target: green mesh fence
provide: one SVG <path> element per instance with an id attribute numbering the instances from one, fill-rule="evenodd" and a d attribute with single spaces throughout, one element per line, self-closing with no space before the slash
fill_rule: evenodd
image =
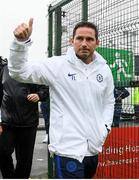
<path id="1" fill-rule="evenodd" d="M 112 71 L 113 76 L 115 84 L 115 87 L 123 87 L 127 89 L 130 94 L 128 97 L 122 100 L 122 111 L 119 124 L 120 129 L 129 127 L 135 129 L 128 129 L 130 134 L 135 134 L 128 138 L 136 144 L 134 148 L 138 147 L 138 151 L 133 151 L 138 153 L 137 160 L 133 163 L 129 163 L 128 167 L 125 161 L 122 166 L 123 172 L 114 172 L 101 173 L 101 178 L 139 178 L 139 168 L 135 168 L 139 165 L 139 128 L 137 132 L 136 130 L 139 126 L 139 59 L 139 4 L 138 0 L 65 0 L 61 1 L 56 1 L 50 5 L 48 12 L 49 18 L 49 25 L 53 24 L 49 28 L 49 37 L 48 56 L 65 54 L 70 43 L 69 40 L 72 35 L 73 28 L 77 22 L 84 20 L 94 22 L 98 26 L 99 32 L 99 36 L 100 44 L 97 50 L 107 61 Z M 115 136 L 121 135 L 120 141 L 123 147 L 124 140 L 126 143 L 125 134 L 125 129 L 116 135 L 117 132 L 115 132 Z M 134 172 L 132 168 L 132 174 L 128 174 L 129 170 L 129 166 L 135 167 Z M 119 146 L 116 141 L 114 146 Z M 117 158 L 121 158 L 120 154 Z M 108 176 L 109 173 L 112 176 Z M 120 169 L 122 167 L 119 165 Z"/>

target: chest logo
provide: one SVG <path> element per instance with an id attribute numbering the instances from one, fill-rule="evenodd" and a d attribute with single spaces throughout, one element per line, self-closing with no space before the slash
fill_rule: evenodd
<path id="1" fill-rule="evenodd" d="M 76 73 L 68 73 L 68 76 L 71 77 L 72 80 L 76 80 Z"/>
<path id="2" fill-rule="evenodd" d="M 103 76 L 100 74 L 99 73 L 96 77 L 96 78 L 98 82 L 102 82 L 103 80 Z"/>

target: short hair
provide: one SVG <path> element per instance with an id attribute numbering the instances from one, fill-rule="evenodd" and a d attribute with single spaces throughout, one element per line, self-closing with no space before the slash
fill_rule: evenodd
<path id="1" fill-rule="evenodd" d="M 88 22 L 84 21 L 85 22 L 80 22 L 76 24 L 73 30 L 73 39 L 76 33 L 76 30 L 79 28 L 83 27 L 87 27 L 92 29 L 95 30 L 95 36 L 97 41 L 98 39 L 98 30 L 97 26 L 93 23 L 92 22 Z"/>

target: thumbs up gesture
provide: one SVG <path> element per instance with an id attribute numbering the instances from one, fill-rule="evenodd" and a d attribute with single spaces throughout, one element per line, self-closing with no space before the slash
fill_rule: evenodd
<path id="1" fill-rule="evenodd" d="M 13 31 L 15 32 L 13 32 L 15 37 L 16 37 L 18 41 L 24 41 L 28 40 L 32 33 L 33 25 L 33 18 L 30 18 L 29 22 L 27 23 L 29 24 L 23 23 L 21 25 L 17 26 L 17 28 Z"/>

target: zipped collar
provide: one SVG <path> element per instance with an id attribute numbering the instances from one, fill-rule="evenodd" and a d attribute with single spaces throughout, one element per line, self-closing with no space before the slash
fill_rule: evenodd
<path id="1" fill-rule="evenodd" d="M 83 61 L 76 56 L 76 55 L 73 47 L 69 47 L 67 51 L 66 56 L 68 61 L 73 64 L 77 64 L 79 62 L 84 64 L 84 62 L 81 62 Z M 94 54 L 94 58 L 93 62 L 95 62 L 95 61 L 102 64 L 106 64 L 107 62 L 106 61 L 99 53 L 95 51 Z"/>

